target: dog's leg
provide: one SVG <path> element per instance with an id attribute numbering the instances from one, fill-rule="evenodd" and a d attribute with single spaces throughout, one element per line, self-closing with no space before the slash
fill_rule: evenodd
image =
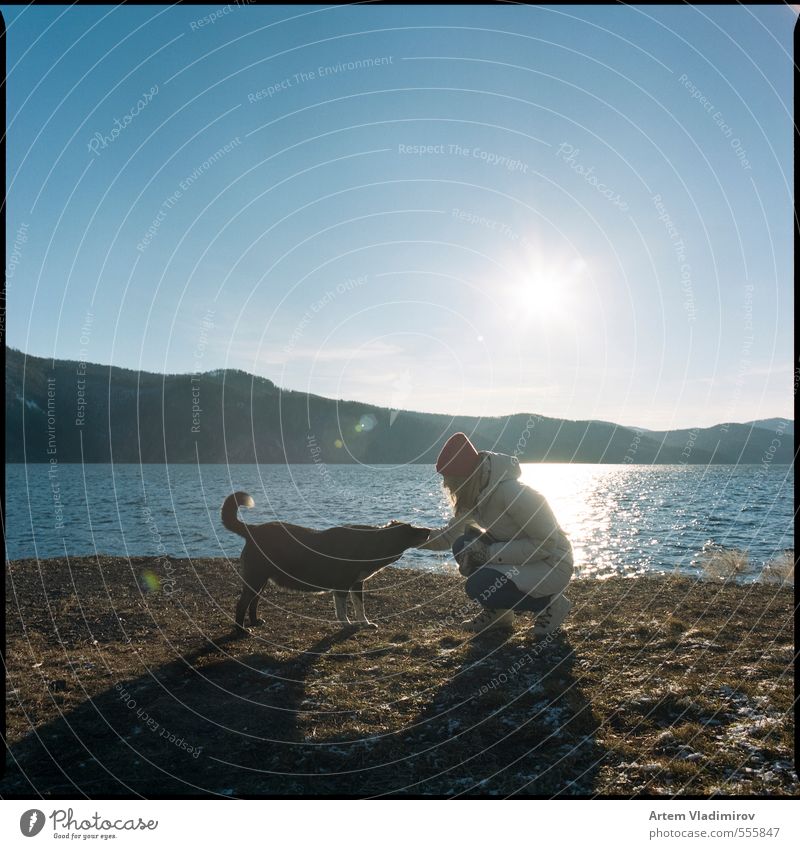
<path id="1" fill-rule="evenodd" d="M 265 581 L 255 594 L 255 595 L 248 607 L 249 622 L 252 627 L 259 626 L 264 624 L 264 620 L 258 617 L 258 605 L 260 598 L 260 594 L 266 585 Z"/>
<path id="2" fill-rule="evenodd" d="M 334 601 L 336 616 L 337 620 L 343 625 L 351 625 L 347 615 L 347 599 L 348 593 L 344 592 L 334 591 Z"/>
<path id="3" fill-rule="evenodd" d="M 242 588 L 242 592 L 236 606 L 235 612 L 236 630 L 240 633 L 247 633 L 244 623 L 246 613 L 251 604 L 257 599 L 257 592 L 250 584 L 245 583 Z"/>
<path id="4" fill-rule="evenodd" d="M 350 593 L 354 608 L 356 622 L 360 625 L 371 628 L 377 628 L 378 626 L 367 619 L 364 608 L 363 589 L 363 582 L 359 582 L 351 588 Z"/>

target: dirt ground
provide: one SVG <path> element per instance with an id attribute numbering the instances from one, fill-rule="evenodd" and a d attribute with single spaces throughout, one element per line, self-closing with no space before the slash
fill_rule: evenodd
<path id="1" fill-rule="evenodd" d="M 96 558 L 11 562 L 7 572 L 7 758 L 0 796 L 67 798 L 191 796 L 562 796 L 799 795 L 794 762 L 793 594 L 790 588 L 673 577 L 573 581 L 568 594 L 575 606 L 559 638 L 536 643 L 528 616 L 518 616 L 514 633 L 469 640 L 459 623 L 476 611 L 463 594 L 461 577 L 389 567 L 368 583 L 367 611 L 378 630 L 341 630 L 335 622 L 331 598 L 267 590 L 260 606 L 266 623 L 242 639 L 232 637 L 231 618 L 238 585 L 235 565 L 224 560 L 172 560 L 167 566 L 150 558 Z"/>

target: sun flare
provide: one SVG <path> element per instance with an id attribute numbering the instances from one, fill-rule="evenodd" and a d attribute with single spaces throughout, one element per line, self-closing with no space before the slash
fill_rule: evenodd
<path id="1" fill-rule="evenodd" d="M 558 312 L 563 303 L 562 294 L 563 290 L 562 281 L 553 274 L 532 273 L 528 280 L 524 281 L 521 285 L 525 292 L 524 302 L 525 310 L 528 314 L 540 314 L 544 316 L 548 316 Z"/>
<path id="2" fill-rule="evenodd" d="M 585 261 L 581 259 L 566 260 L 560 259 L 550 260 L 540 257 L 529 258 L 524 267 L 519 269 L 511 285 L 509 294 L 514 304 L 514 312 L 519 316 L 544 319 L 567 318 L 572 314 L 580 287 L 585 277 L 588 267 Z"/>

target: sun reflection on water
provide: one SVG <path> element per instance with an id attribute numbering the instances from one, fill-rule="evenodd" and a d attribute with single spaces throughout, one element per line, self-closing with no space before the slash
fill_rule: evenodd
<path id="1" fill-rule="evenodd" d="M 540 492 L 546 497 L 559 523 L 572 542 L 577 573 L 609 577 L 617 571 L 611 558 L 593 543 L 610 535 L 612 512 L 619 507 L 614 496 L 601 497 L 601 490 L 608 490 L 606 478 L 619 466 L 571 464 L 566 475 L 564 464 L 555 463 L 521 464 L 523 482 Z"/>
<path id="2" fill-rule="evenodd" d="M 619 574 L 635 575 L 650 571 L 696 568 L 695 559 L 715 510 L 707 486 L 679 467 L 661 467 L 655 474 L 653 467 L 581 464 L 522 464 L 522 480 L 547 497 L 558 521 L 571 540 L 575 556 L 576 574 L 601 578 Z"/>

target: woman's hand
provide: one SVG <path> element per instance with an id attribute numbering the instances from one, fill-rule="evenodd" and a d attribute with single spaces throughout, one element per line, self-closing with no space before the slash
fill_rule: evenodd
<path id="1" fill-rule="evenodd" d="M 428 532 L 428 537 L 426 541 L 415 547 L 418 549 L 439 550 L 450 547 L 442 536 L 442 532 L 437 529 L 426 529 Z"/>
<path id="2" fill-rule="evenodd" d="M 454 555 L 456 561 L 459 567 L 459 571 L 464 577 L 468 577 L 489 560 L 490 555 L 488 545 L 481 540 L 480 537 L 475 537 L 466 541 Z"/>

